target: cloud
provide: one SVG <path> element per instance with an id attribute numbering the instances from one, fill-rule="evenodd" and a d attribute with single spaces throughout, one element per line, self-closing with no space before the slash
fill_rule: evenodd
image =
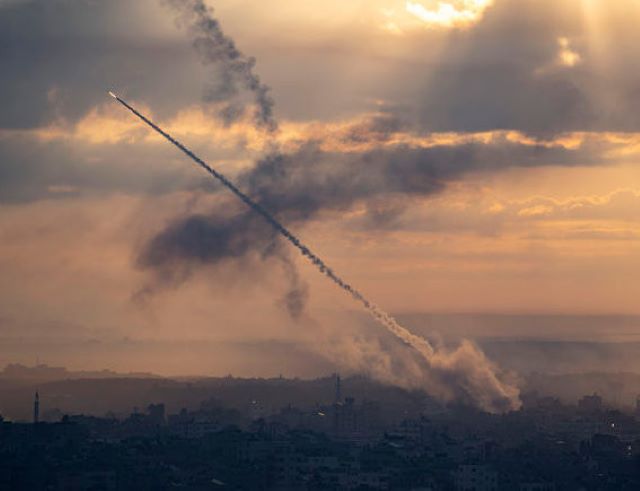
<path id="1" fill-rule="evenodd" d="M 303 29 L 305 43 L 293 42 L 273 11 L 287 11 L 284 4 L 268 8 L 259 6 L 249 13 L 237 6 L 223 4 L 219 9 L 231 32 L 239 32 L 243 51 L 260 53 L 260 71 L 272 87 L 282 115 L 297 118 L 333 118 L 371 109 L 373 100 L 383 100 L 402 111 L 401 117 L 415 116 L 421 127 L 440 132 L 515 130 L 538 135 L 572 131 L 638 131 L 636 61 L 632 47 L 637 36 L 627 8 L 598 9 L 597 27 L 591 26 L 585 4 L 576 0 L 549 1 L 503 0 L 485 9 L 486 2 L 442 2 L 459 14 L 483 11 L 482 19 L 452 36 L 446 33 L 410 31 L 398 44 L 377 40 L 374 28 L 364 29 L 361 25 L 374 19 L 378 25 L 380 9 L 395 10 L 384 3 L 347 7 L 331 2 L 322 25 L 310 23 L 308 14 L 316 5 L 287 10 L 288 25 L 292 30 Z M 0 17 L 0 51 L 5 71 L 13 74 L 0 82 L 0 128 L 23 128 L 40 126 L 60 117 L 75 121 L 96 105 L 107 88 L 115 88 L 129 98 L 145 101 L 164 118 L 199 100 L 203 94 L 202 81 L 207 79 L 209 89 L 225 85 L 202 47 L 199 54 L 191 49 L 187 34 L 173 25 L 172 14 L 156 0 L 99 2 L 36 0 L 7 4 Z M 246 29 L 247 17 L 254 27 L 262 13 L 265 18 L 258 28 Z M 357 43 L 345 34 L 349 28 L 364 42 Z M 242 67 L 251 67 L 250 58 L 244 56 Z M 429 4 L 413 2 L 430 12 Z M 263 91 L 265 84 L 258 80 L 254 85 Z M 187 22 L 199 26 L 192 16 Z M 628 6 L 630 0 L 621 0 L 620 4 Z"/>
<path id="2" fill-rule="evenodd" d="M 600 195 L 573 196 L 566 198 L 537 195 L 512 199 L 499 198 L 500 191 L 491 187 L 477 187 L 467 180 L 441 196 L 423 204 L 413 202 L 409 209 L 405 209 L 391 222 L 386 224 L 386 229 L 400 231 L 419 231 L 426 234 L 445 234 L 449 236 L 506 237 L 512 238 L 517 237 L 550 241 L 559 240 L 638 240 L 637 227 L 638 218 L 634 211 L 640 204 L 640 190 L 622 188 Z M 367 229 L 378 224 L 370 222 L 366 210 L 358 210 L 344 226 Z"/>
<path id="3" fill-rule="evenodd" d="M 628 189 L 618 189 L 602 195 L 576 196 L 564 199 L 542 196 L 535 196 L 521 200 L 499 202 L 500 210 L 492 215 L 498 219 L 515 221 L 525 219 L 530 222 L 542 222 L 546 221 L 553 222 L 564 221 L 568 224 L 601 222 L 618 224 L 625 223 L 632 227 L 639 219 L 634 211 L 640 204 L 640 190 Z"/>
<path id="4" fill-rule="evenodd" d="M 197 188 L 200 181 L 186 173 L 184 167 L 157 164 L 167 161 L 166 154 L 159 148 L 128 145 L 129 154 L 122 153 L 124 145 L 118 148 L 106 144 L 80 145 L 62 140 L 43 141 L 31 134 L 0 138 L 0 203 L 22 203 L 53 198 L 63 199 L 75 196 L 123 193 L 154 195 L 185 188 Z"/>
<path id="5" fill-rule="evenodd" d="M 3 61 L 3 73 L 12 75 L 3 77 L 0 83 L 0 104 L 4 108 L 0 115 L 0 128 L 31 128 L 41 126 L 61 118 L 74 122 L 85 115 L 87 111 L 103 100 L 107 89 L 115 88 L 132 96 L 144 96 L 145 100 L 152 102 L 156 111 L 169 113 L 189 102 L 196 102 L 188 95 L 201 93 L 196 58 L 187 43 L 180 40 L 170 22 L 161 15 L 162 9 L 156 0 L 142 0 L 133 4 L 124 0 L 114 0 L 107 2 L 90 2 L 78 0 L 34 0 L 27 2 L 13 2 L 4 6 L 0 15 L 0 56 Z M 172 75 L 179 69 L 187 76 L 177 78 Z"/>
<path id="6" fill-rule="evenodd" d="M 582 62 L 582 58 L 578 52 L 574 51 L 572 47 L 569 39 L 565 37 L 559 37 L 558 40 L 559 49 L 557 62 L 561 65 L 571 68 L 576 66 Z"/>
<path id="7" fill-rule="evenodd" d="M 345 211 L 360 203 L 374 202 L 377 198 L 398 195 L 403 196 L 428 197 L 443 190 L 447 184 L 469 172 L 493 170 L 513 166 L 543 165 L 547 161 L 572 163 L 574 157 L 571 151 L 559 146 L 530 145 L 499 139 L 485 143 L 445 144 L 415 148 L 402 144 L 388 148 L 384 146 L 361 152 L 346 153 L 322 151 L 322 144 L 308 143 L 290 154 L 276 153 L 260 159 L 254 167 L 241 173 L 238 178 L 241 188 L 286 224 L 303 224 L 325 212 Z M 243 254 L 254 248 L 258 251 L 265 246 L 259 237 L 265 237 L 265 230 L 256 229 L 249 210 L 230 208 L 235 214 L 231 217 L 225 211 L 226 204 L 211 210 L 210 217 L 190 216 L 179 217 L 166 231 L 159 232 L 158 242 L 152 241 L 143 256 L 155 258 L 154 247 L 160 246 L 158 260 L 142 261 L 142 265 L 170 264 L 174 251 L 176 260 L 187 260 L 192 255 L 197 263 L 204 258 L 197 250 L 182 254 L 184 244 L 197 245 L 200 236 L 214 256 L 233 256 L 232 250 Z M 218 238 L 222 241 L 219 249 L 205 237 Z"/>
<path id="8" fill-rule="evenodd" d="M 493 4 L 493 0 L 463 0 L 456 3 L 444 2 L 438 2 L 438 9 L 428 9 L 422 3 L 410 1 L 406 1 L 406 8 L 407 12 L 418 18 L 429 27 L 444 27 L 448 28 L 457 27 L 466 27 L 477 22 L 482 18 L 484 11 Z"/>
<path id="9" fill-rule="evenodd" d="M 502 218 L 515 222 L 515 216 L 526 219 L 538 228 L 532 235 L 549 240 L 598 241 L 606 242 L 617 241 L 639 241 L 640 235 L 637 230 L 638 217 L 634 212 L 640 204 L 640 190 L 628 189 L 618 189 L 604 195 L 578 196 L 566 199 L 557 199 L 539 196 L 518 202 L 511 203 L 504 211 L 507 215 Z M 555 229 L 560 225 L 562 229 Z"/>
<path id="10" fill-rule="evenodd" d="M 425 198 L 443 190 L 448 183 L 469 172 L 511 166 L 515 160 L 523 165 L 537 165 L 538 159 L 553 158 L 570 160 L 572 152 L 559 145 L 535 145 L 500 138 L 483 143 L 444 144 L 414 148 L 401 144 L 388 148 L 383 146 L 360 152 L 325 152 L 316 142 L 309 142 L 291 153 L 272 153 L 259 160 L 255 166 L 239 174 L 237 180 L 241 189 L 288 227 L 299 228 L 324 214 L 348 211 L 359 203 L 367 203 L 395 195 Z M 254 267 L 256 257 L 265 262 L 275 259 L 284 264 L 290 280 L 290 289 L 285 298 L 285 303 L 294 317 L 300 317 L 306 293 L 292 267 L 281 238 L 250 209 L 235 206 L 235 202 L 226 196 L 206 213 L 179 215 L 144 246 L 137 261 L 138 266 L 151 273 L 152 283 L 143 292 L 153 292 L 158 284 L 160 288 L 181 284 L 200 268 L 232 262 L 242 269 L 250 268 L 254 276 L 271 273 L 270 269 L 258 269 Z M 347 141 L 353 138 L 358 145 L 365 143 L 367 132 L 358 127 L 356 132 L 346 131 Z M 388 208 L 381 212 L 373 205 L 371 217 L 376 221 L 389 220 Z M 372 125 L 378 131 L 395 131 L 396 125 Z M 494 402 L 483 401 L 490 407 L 495 408 Z"/>
<path id="11" fill-rule="evenodd" d="M 154 282 L 149 282 L 136 294 L 137 300 L 144 300 L 158 288 L 178 285 L 189 279 L 196 270 L 218 266 L 222 263 L 233 263 L 234 268 L 254 271 L 257 264 L 276 261 L 282 268 L 289 287 L 280 302 L 295 320 L 302 316 L 308 294 L 308 287 L 300 278 L 296 269 L 290 258 L 290 252 L 281 241 L 277 240 L 275 231 L 259 217 L 246 213 L 225 213 L 220 209 L 215 215 L 190 215 L 186 219 L 176 221 L 168 228 L 154 237 L 144 248 L 137 260 L 138 267 L 155 271 Z"/>
<path id="12" fill-rule="evenodd" d="M 266 201 L 275 212 L 315 215 L 317 211 L 345 209 L 362 200 L 374 202 L 386 195 L 426 196 L 471 172 L 499 171 L 512 167 L 595 165 L 634 160 L 639 155 L 640 137 L 636 134 L 598 133 L 566 133 L 553 138 L 537 139 L 515 131 L 468 133 L 440 133 L 420 132 L 396 117 L 383 113 L 365 114 L 352 119 L 332 122 L 282 122 L 277 138 L 271 140 L 253 127 L 250 112 L 230 126 L 219 120 L 208 110 L 189 108 L 160 123 L 168 130 L 196 146 L 203 155 L 217 162 L 231 175 L 241 174 L 242 185 Z M 196 173 L 158 139 L 114 106 L 108 103 L 90 111 L 75 124 L 53 123 L 35 130 L 0 130 L 0 153 L 3 157 L 0 201 L 16 202 L 98 192 L 162 193 L 182 189 L 217 189 L 215 185 Z M 274 141 L 283 151 L 258 162 L 250 171 L 244 171 L 253 159 L 272 148 Z M 310 195 L 304 186 L 312 186 L 316 191 Z M 283 192 L 270 190 L 277 185 Z"/>
<path id="13" fill-rule="evenodd" d="M 583 20 L 588 16 L 587 3 L 570 0 L 558 2 L 544 2 L 525 0 L 502 0 L 487 11 L 483 21 L 458 34 L 440 53 L 440 62 L 436 62 L 425 84 L 418 116 L 423 127 L 439 131 L 489 131 L 499 129 L 511 129 L 537 135 L 551 135 L 569 131 L 637 131 L 639 123 L 636 114 L 638 83 L 634 75 L 638 62 L 625 47 L 630 39 L 636 39 L 637 35 L 618 10 L 603 14 L 599 20 L 602 24 L 599 32 Z"/>
<path id="14" fill-rule="evenodd" d="M 141 108 L 159 120 L 163 127 L 191 145 L 227 173 L 242 180 L 242 186 L 264 201 L 276 213 L 314 216 L 321 211 L 344 210 L 362 201 L 370 202 L 372 210 L 382 211 L 380 198 L 428 196 L 472 172 L 494 172 L 516 167 L 596 165 L 634 161 L 640 154 L 640 135 L 632 133 L 577 132 L 538 138 L 516 131 L 490 131 L 473 133 L 431 132 L 417 129 L 407 121 L 386 112 L 374 112 L 334 121 L 281 121 L 279 133 L 272 138 L 254 125 L 252 112 L 248 111 L 231 125 L 215 116 L 221 106 L 184 108 L 176 114 L 163 118 L 141 104 Z M 0 175 L 0 202 L 21 202 L 54 197 L 61 198 L 94 193 L 164 193 L 187 189 L 217 190 L 216 185 L 194 171 L 156 136 L 108 101 L 87 112 L 74 123 L 57 120 L 48 125 L 26 130 L 0 130 Z M 263 159 L 259 157 L 273 150 L 275 144 L 281 151 Z"/>

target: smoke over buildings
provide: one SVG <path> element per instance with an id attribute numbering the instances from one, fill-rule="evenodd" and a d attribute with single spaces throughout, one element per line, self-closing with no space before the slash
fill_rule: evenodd
<path id="1" fill-rule="evenodd" d="M 488 411 L 505 411 L 519 408 L 518 389 L 502 379 L 497 369 L 478 348 L 465 341 L 456 351 L 442 350 L 435 350 L 427 340 L 410 332 L 385 311 L 373 303 L 357 289 L 347 282 L 307 246 L 269 211 L 242 191 L 224 175 L 201 159 L 189 149 L 122 99 L 109 92 L 112 97 L 176 147 L 194 162 L 222 184 L 246 205 L 253 214 L 262 218 L 276 232 L 293 246 L 325 276 L 363 306 L 376 321 L 401 341 L 421 355 L 422 370 L 426 375 L 427 389 L 434 392 L 445 400 L 462 400 L 476 405 Z M 451 386 L 455 389 L 451 393 L 446 392 Z"/>

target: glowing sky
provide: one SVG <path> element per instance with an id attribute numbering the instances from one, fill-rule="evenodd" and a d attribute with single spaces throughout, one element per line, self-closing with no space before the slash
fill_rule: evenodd
<path id="1" fill-rule="evenodd" d="M 407 1 L 406 6 L 406 11 L 425 23 L 429 27 L 442 27 L 449 28 L 469 26 L 480 21 L 484 12 L 494 2 L 491 0 L 463 0 L 456 5 L 455 3 L 445 2 L 438 2 L 437 8 L 429 8 L 419 2 Z"/>
<path id="2" fill-rule="evenodd" d="M 254 248 L 211 260 L 186 254 L 184 245 L 201 236 L 171 243 L 159 262 L 148 259 L 154 238 L 178 240 L 165 234 L 196 216 L 206 218 L 205 242 L 214 248 L 227 239 L 206 229 L 240 209 L 169 147 L 112 104 L 106 89 L 122 94 L 243 185 L 265 193 L 272 208 L 340 273 L 390 311 L 619 313 L 639 315 L 640 231 L 640 62 L 637 55 L 640 8 L 636 0 L 415 0 L 210 1 L 223 27 L 245 54 L 256 58 L 255 71 L 270 88 L 281 130 L 272 136 L 253 124 L 249 97 L 240 93 L 233 108 L 219 92 L 221 69 L 202 65 L 188 33 L 159 1 L 16 0 L 0 3 L 0 102 L 0 338 L 37 337 L 106 341 L 117 339 L 212 339 L 238 343 L 256 339 L 308 340 L 298 324 L 337 325 L 354 305 L 293 255 L 297 276 L 309 294 L 303 320 L 291 320 L 281 305 L 292 277 L 279 259 Z M 268 171 L 250 174 L 276 141 L 287 157 Z M 326 344 L 335 343 L 333 328 L 323 327 Z M 155 368 L 154 360 L 141 360 L 139 368 Z M 262 243 L 250 234 L 249 245 Z"/>

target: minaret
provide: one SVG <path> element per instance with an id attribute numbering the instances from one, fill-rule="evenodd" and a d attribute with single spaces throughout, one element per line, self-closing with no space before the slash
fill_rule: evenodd
<path id="1" fill-rule="evenodd" d="M 36 390 L 35 396 L 33 410 L 33 423 L 36 424 L 39 422 L 39 395 L 37 391 Z"/>
<path id="2" fill-rule="evenodd" d="M 335 398 L 335 403 L 338 404 L 342 401 L 341 392 L 341 381 L 340 374 L 336 372 L 336 377 Z"/>

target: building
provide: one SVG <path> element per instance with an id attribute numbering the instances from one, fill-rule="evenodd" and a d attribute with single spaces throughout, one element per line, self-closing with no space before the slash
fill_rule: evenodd
<path id="1" fill-rule="evenodd" d="M 586 395 L 579 400 L 578 405 L 579 409 L 585 412 L 593 413 L 602 411 L 603 407 L 603 403 L 602 399 L 598 394 L 594 393 L 593 395 Z"/>
<path id="2" fill-rule="evenodd" d="M 529 483 L 524 483 L 520 485 L 519 490 L 522 491 L 556 491 L 556 487 L 554 483 L 536 482 L 531 482 Z"/>
<path id="3" fill-rule="evenodd" d="M 165 416 L 165 404 L 150 404 L 147 409 L 148 415 L 148 419 L 149 423 L 158 426 L 162 426 L 166 423 Z"/>
<path id="4" fill-rule="evenodd" d="M 36 424 L 39 422 L 39 394 L 36 390 L 34 401 L 33 410 L 33 423 Z"/>
<path id="5" fill-rule="evenodd" d="M 492 469 L 485 465 L 460 465 L 454 473 L 454 485 L 456 491 L 497 491 L 498 487 L 498 474 Z"/>

